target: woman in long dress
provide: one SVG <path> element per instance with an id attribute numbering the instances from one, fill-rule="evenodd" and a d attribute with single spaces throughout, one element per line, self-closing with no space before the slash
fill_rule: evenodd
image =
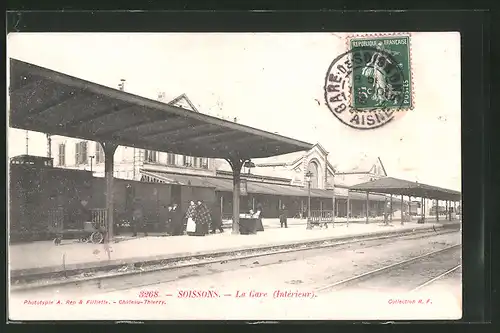
<path id="1" fill-rule="evenodd" d="M 209 227 L 211 223 L 211 216 L 210 211 L 206 205 L 200 200 L 198 200 L 197 203 L 194 214 L 194 221 L 196 225 L 196 231 L 190 235 L 197 236 L 205 236 L 209 231 Z"/>
<path id="2" fill-rule="evenodd" d="M 187 221 L 187 228 L 186 226 L 187 234 L 190 235 L 194 235 L 196 231 L 192 231 L 190 228 L 191 221 L 194 222 L 195 222 L 196 208 L 194 201 L 190 201 L 190 203 L 186 213 L 185 218 Z"/>
<path id="3" fill-rule="evenodd" d="M 262 214 L 263 208 L 261 204 L 259 203 L 258 202 L 256 209 L 256 213 L 253 215 L 257 217 L 256 226 L 256 231 L 264 231 L 264 229 L 262 221 Z"/>
<path id="4" fill-rule="evenodd" d="M 174 203 L 170 212 L 170 216 L 172 228 L 172 235 L 175 236 L 179 235 L 183 235 L 184 229 L 184 222 L 183 218 L 182 213 L 180 209 L 176 203 Z"/>

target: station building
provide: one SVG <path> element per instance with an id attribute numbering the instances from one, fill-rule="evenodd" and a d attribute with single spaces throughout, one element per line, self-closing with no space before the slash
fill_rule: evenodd
<path id="1" fill-rule="evenodd" d="M 352 185 L 387 176 L 381 160 L 365 156 L 351 164 L 341 163 L 332 163 L 329 154 L 318 142 L 311 150 L 251 161 L 242 169 L 241 204 L 242 210 L 253 208 L 259 203 L 263 205 L 265 217 L 277 217 L 280 206 L 285 205 L 288 209 L 290 217 L 296 217 L 304 213 L 307 207 L 309 194 L 311 198 L 311 211 L 331 211 L 333 204 L 333 187 L 335 187 L 335 201 L 337 216 L 346 216 L 347 208 L 347 188 Z M 228 163 L 224 160 L 182 155 L 120 146 L 115 152 L 114 176 L 119 179 L 184 186 L 211 187 L 215 189 L 216 200 L 223 216 L 230 216 L 232 212 L 232 190 L 231 169 Z M 90 171 L 96 177 L 104 177 L 104 153 L 99 143 L 71 138 L 56 136 L 51 136 L 49 149 L 54 162 L 54 167 Z M 360 217 L 366 214 L 366 195 L 359 193 L 350 193 L 351 216 Z M 372 194 L 369 199 L 370 211 L 373 216 L 382 214 L 385 196 Z M 186 95 L 183 94 L 166 103 L 194 111 L 199 112 Z M 159 94 L 158 99 L 165 102 L 165 94 Z M 311 173 L 310 182 L 306 181 L 306 172 Z M 175 194 L 168 198 L 176 202 Z"/>

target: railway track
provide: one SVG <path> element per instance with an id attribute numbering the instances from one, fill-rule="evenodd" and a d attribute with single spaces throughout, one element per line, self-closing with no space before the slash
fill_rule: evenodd
<path id="1" fill-rule="evenodd" d="M 411 290 L 411 292 L 415 292 L 430 285 L 435 282 L 440 280 L 451 274 L 462 267 L 462 265 L 460 264 L 452 268 L 439 275 L 438 276 L 431 279 L 422 284 Z"/>
<path id="2" fill-rule="evenodd" d="M 359 274 L 355 276 L 320 287 L 314 290 L 318 293 L 323 293 L 336 291 L 361 282 L 375 278 L 388 273 L 394 270 L 400 269 L 411 264 L 414 264 L 442 254 L 450 252 L 460 248 L 462 244 L 458 244 L 434 251 L 418 256 L 388 265 L 366 272 Z M 432 278 L 424 283 L 411 290 L 416 291 L 438 280 L 460 268 L 462 265 L 457 265 L 452 268 L 447 270 L 437 276 Z"/>
<path id="3" fill-rule="evenodd" d="M 166 267 L 153 267 L 149 269 L 137 270 L 130 272 L 109 274 L 105 275 L 80 278 L 70 278 L 60 281 L 50 281 L 43 283 L 34 283 L 30 285 L 11 286 L 11 292 L 35 291 L 36 290 L 67 287 L 68 288 L 97 288 L 102 292 L 108 290 L 117 291 L 115 285 L 124 282 L 125 288 L 138 287 L 143 287 L 160 283 L 168 282 L 170 281 L 161 275 L 162 272 L 174 270 L 180 274 L 184 270 L 188 270 L 192 268 L 198 268 L 209 267 L 214 264 L 224 264 L 252 259 L 263 261 L 263 258 L 279 255 L 291 254 L 295 252 L 311 251 L 329 248 L 337 248 L 342 249 L 353 245 L 360 244 L 363 248 L 367 248 L 381 245 L 381 241 L 390 241 L 413 240 L 418 239 L 451 233 L 456 233 L 456 230 L 445 229 L 441 231 L 435 231 L 406 234 L 397 237 L 391 236 L 382 236 L 367 238 L 353 239 L 346 241 L 333 243 L 328 243 L 312 247 L 302 247 L 269 252 L 270 253 L 257 253 L 238 256 L 215 258 L 210 260 L 206 260 L 194 263 L 190 262 Z M 280 260 L 268 264 L 275 264 L 285 262 Z"/>

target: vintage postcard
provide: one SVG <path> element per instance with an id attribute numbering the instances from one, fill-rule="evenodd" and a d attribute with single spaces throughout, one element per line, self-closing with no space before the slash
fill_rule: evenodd
<path id="1" fill-rule="evenodd" d="M 234 320 L 257 321 L 309 320 L 454 320 L 462 318 L 461 237 L 461 168 L 460 35 L 456 32 L 390 32 L 382 33 L 354 32 L 342 33 L 11 33 L 7 38 L 9 198 L 9 285 L 8 316 L 11 321 L 52 320 L 101 320 L 124 321 L 167 320 Z"/>

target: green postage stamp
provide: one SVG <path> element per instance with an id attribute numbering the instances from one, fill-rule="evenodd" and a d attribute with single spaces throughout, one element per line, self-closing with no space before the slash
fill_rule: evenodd
<path id="1" fill-rule="evenodd" d="M 357 109 L 384 108 L 411 109 L 413 104 L 410 56 L 410 40 L 409 36 L 394 36 L 390 37 L 354 38 L 350 40 L 350 49 L 365 57 L 365 66 L 356 67 L 353 71 L 353 85 L 354 95 L 353 106 Z M 362 52 L 365 50 L 370 51 L 374 52 Z"/>
<path id="2" fill-rule="evenodd" d="M 347 37 L 348 51 L 337 57 L 330 66 L 326 76 L 325 89 L 325 98 L 328 106 L 334 115 L 346 125 L 360 129 L 371 129 L 379 127 L 402 115 L 403 111 L 414 109 L 414 101 L 411 62 L 411 42 L 409 34 L 367 34 Z"/>

